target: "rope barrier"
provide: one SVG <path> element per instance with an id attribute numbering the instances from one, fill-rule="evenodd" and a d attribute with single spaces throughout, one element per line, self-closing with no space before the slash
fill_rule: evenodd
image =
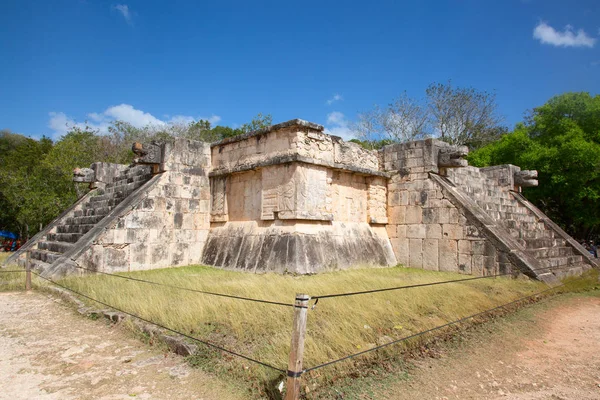
<path id="1" fill-rule="evenodd" d="M 27 271 L 24 270 L 0 270 L 0 273 L 23 273 Z"/>
<path id="2" fill-rule="evenodd" d="M 72 292 L 78 295 L 130 316 L 145 322 L 156 326 L 189 339 L 224 352 L 255 363 L 282 373 L 286 373 L 286 370 L 273 366 L 267 363 L 256 360 L 249 357 L 209 342 L 181 332 L 144 318 L 132 313 L 116 307 L 86 295 L 43 276 L 33 271 L 32 272 L 37 276 L 55 285 Z"/>
<path id="3" fill-rule="evenodd" d="M 374 293 L 397 290 L 414 288 L 438 285 L 450 283 L 454 283 L 499 277 L 513 275 L 514 272 L 492 275 L 452 280 L 441 281 L 419 284 L 408 285 L 386 288 L 368 290 L 362 291 L 331 294 L 311 296 L 311 299 L 319 300 L 319 299 L 339 297 L 352 296 L 357 295 Z M 547 267 L 533 270 L 531 271 L 538 271 L 556 268 L 557 267 Z"/>
<path id="4" fill-rule="evenodd" d="M 303 370 L 302 374 L 334 364 L 343 361 L 389 346 L 435 331 L 464 321 L 490 312 L 539 295 L 558 288 L 564 286 L 564 284 L 555 287 L 549 288 L 531 295 L 523 297 L 508 303 L 456 320 L 424 331 L 401 338 L 385 344 L 374 347 L 373 348 L 356 353 L 334 360 L 309 368 Z"/>
<path id="5" fill-rule="evenodd" d="M 273 301 L 260 299 L 250 298 L 246 297 L 213 292 L 196 289 L 188 288 L 157 282 L 121 275 L 108 273 L 106 272 L 93 270 L 79 266 L 76 266 L 76 268 L 82 269 L 87 271 L 120 278 L 154 285 L 168 287 L 174 289 L 209 295 L 217 296 L 260 303 L 283 306 L 290 307 L 294 307 L 294 304 Z"/>

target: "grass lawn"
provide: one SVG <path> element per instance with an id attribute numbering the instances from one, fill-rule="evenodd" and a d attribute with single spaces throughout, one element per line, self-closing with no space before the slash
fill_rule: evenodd
<path id="1" fill-rule="evenodd" d="M 465 282 L 355 296 L 321 299 L 315 309 L 309 309 L 304 364 L 306 368 L 370 348 L 390 340 L 400 338 L 504 303 L 543 290 L 546 286 L 540 282 L 507 278 L 491 278 Z M 255 303 L 195 293 L 102 275 L 64 278 L 61 283 L 89 296 L 169 327 L 211 342 L 283 369 L 287 369 L 293 308 Z M 274 274 L 250 274 L 223 270 L 202 266 L 134 272 L 123 275 L 184 287 L 289 303 L 293 303 L 296 293 L 306 293 L 312 296 L 466 278 L 460 274 L 435 272 L 401 267 L 376 269 L 372 268 L 333 272 L 310 276 L 286 276 Z M 264 385 L 271 385 L 282 377 L 275 371 L 201 346 L 200 353 L 194 360 L 205 368 L 221 372 Z M 329 379 L 346 374 L 357 365 L 399 355 L 403 346 L 398 345 L 364 355 L 352 361 L 339 363 L 312 373 L 314 379 Z"/>

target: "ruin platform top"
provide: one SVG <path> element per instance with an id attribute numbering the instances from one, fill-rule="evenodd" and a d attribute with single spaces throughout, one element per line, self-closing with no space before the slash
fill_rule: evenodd
<path id="1" fill-rule="evenodd" d="M 213 147 L 226 144 L 240 141 L 245 140 L 251 137 L 262 135 L 267 133 L 275 131 L 294 126 L 304 127 L 320 132 L 324 132 L 324 127 L 321 125 L 300 119 L 294 119 L 285 122 L 269 126 L 265 128 L 253 131 L 240 135 L 228 138 L 223 139 L 219 141 L 211 143 L 211 147 Z"/>

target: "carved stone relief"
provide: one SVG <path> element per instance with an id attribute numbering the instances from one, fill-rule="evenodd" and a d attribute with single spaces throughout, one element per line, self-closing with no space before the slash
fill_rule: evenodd
<path id="1" fill-rule="evenodd" d="M 227 177 L 215 177 L 211 179 L 211 222 L 222 222 L 228 220 L 227 197 Z"/>

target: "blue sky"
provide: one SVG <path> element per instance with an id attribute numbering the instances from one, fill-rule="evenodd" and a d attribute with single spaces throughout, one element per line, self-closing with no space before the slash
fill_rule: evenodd
<path id="1" fill-rule="evenodd" d="M 35 137 L 45 135 L 57 138 L 65 131 L 65 124 L 88 122 L 102 130 L 111 119 L 124 119 L 137 125 L 208 117 L 213 123 L 236 126 L 248 121 L 259 112 L 272 114 L 275 123 L 298 117 L 326 125 L 332 133 L 347 135 L 347 123 L 375 104 L 385 105 L 406 90 L 410 96 L 421 97 L 429 83 L 451 81 L 456 85 L 496 92 L 499 109 L 509 127 L 520 121 L 526 110 L 544 103 L 551 96 L 568 91 L 600 92 L 600 0 L 409 1 L 276 1 L 268 2 L 236 1 L 64 0 L 40 1 L 2 0 L 0 10 L 0 127 Z"/>

